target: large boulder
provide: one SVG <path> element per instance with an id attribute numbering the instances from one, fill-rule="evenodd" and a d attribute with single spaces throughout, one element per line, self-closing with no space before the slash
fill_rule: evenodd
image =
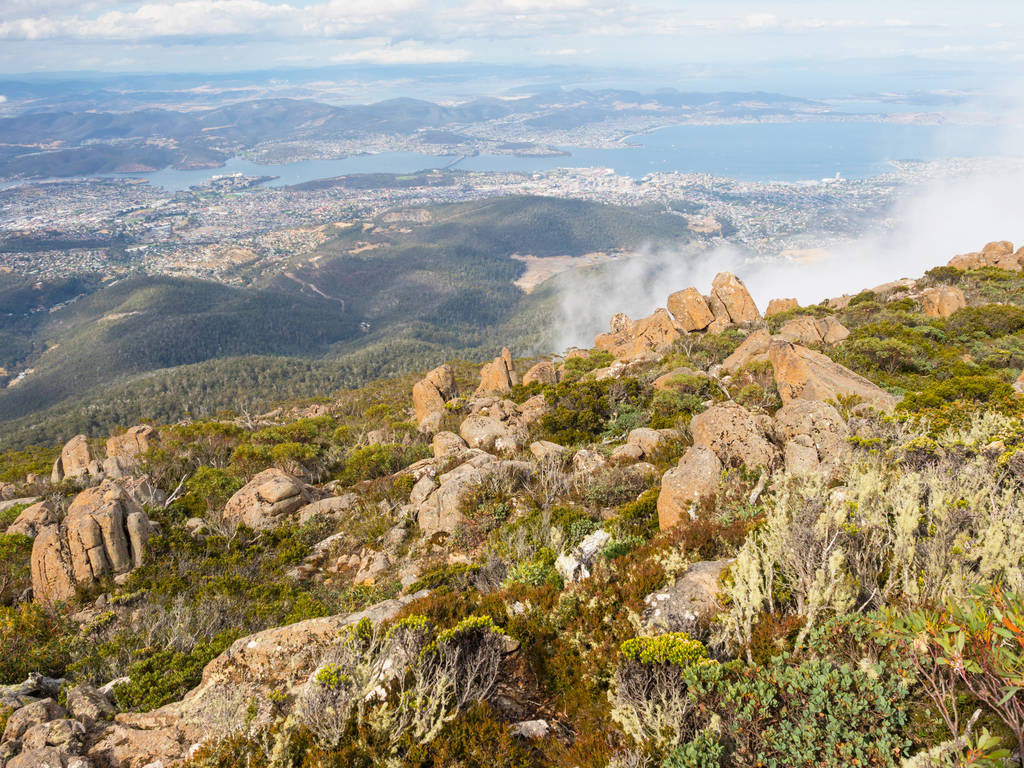
<path id="1" fill-rule="evenodd" d="M 432 447 L 435 458 L 441 458 L 458 455 L 468 448 L 468 445 L 462 437 L 452 432 L 444 431 L 435 433 L 432 440 Z"/>
<path id="2" fill-rule="evenodd" d="M 712 284 L 712 298 L 723 305 L 731 322 L 737 325 L 754 325 L 760 322 L 762 318 L 749 292 L 743 282 L 730 272 L 720 272 L 715 277 Z"/>
<path id="3" fill-rule="evenodd" d="M 620 313 L 614 316 L 610 324 L 610 332 L 601 334 L 594 338 L 594 346 L 609 352 L 619 361 L 628 361 L 651 357 L 668 350 L 681 334 L 667 310 L 659 308 L 651 316 L 634 321 Z"/>
<path id="4" fill-rule="evenodd" d="M 737 403 L 731 401 L 715 405 L 692 418 L 690 428 L 694 446 L 711 449 L 725 465 L 744 465 L 751 467 L 771 465 L 778 451 L 764 436 L 759 420 L 745 408 Z"/>
<path id="5" fill-rule="evenodd" d="M 76 586 L 92 586 L 105 576 L 125 574 L 142 564 L 153 527 L 141 506 L 115 481 L 105 479 L 102 484 L 79 493 L 71 503 L 62 524 L 43 527 L 35 539 L 31 559 L 33 594 L 36 600 L 47 603 L 70 599 Z"/>
<path id="6" fill-rule="evenodd" d="M 787 321 L 779 330 L 778 337 L 788 341 L 803 344 L 822 344 L 829 346 L 836 344 L 846 339 L 849 335 L 849 330 L 833 317 L 817 318 L 802 316 Z"/>
<path id="7" fill-rule="evenodd" d="M 522 381 L 523 385 L 529 385 L 535 382 L 545 385 L 553 384 L 557 383 L 558 379 L 557 372 L 553 364 L 549 361 L 541 361 L 532 366 L 524 375 Z"/>
<path id="8" fill-rule="evenodd" d="M 1020 271 L 1024 263 L 1020 260 L 1024 252 L 1024 247 L 1015 253 L 1011 241 L 995 241 L 985 245 L 981 252 L 974 252 L 955 256 L 948 262 L 949 266 L 964 270 L 988 267 L 995 267 L 1010 271 Z"/>
<path id="9" fill-rule="evenodd" d="M 414 384 L 412 394 L 415 419 L 420 427 L 426 429 L 435 429 L 439 426 L 445 410 L 445 403 L 457 396 L 457 390 L 454 371 L 450 365 L 444 364 L 432 370 L 421 380 Z"/>
<path id="10" fill-rule="evenodd" d="M 274 527 L 314 499 L 310 488 L 300 480 L 276 468 L 270 468 L 258 474 L 230 498 L 223 511 L 222 518 L 225 522 L 245 525 L 256 530 Z"/>
<path id="11" fill-rule="evenodd" d="M 689 287 L 684 290 L 671 293 L 667 300 L 667 309 L 674 318 L 680 329 L 687 333 L 705 330 L 714 320 L 714 316 L 705 299 L 695 287 Z"/>
<path id="12" fill-rule="evenodd" d="M 663 476 L 657 503 L 660 530 L 667 530 L 684 518 L 688 519 L 692 507 L 703 499 L 715 495 L 721 478 L 722 464 L 715 453 L 710 448 L 690 446 L 686 451 L 677 466 L 667 471 Z"/>
<path id="13" fill-rule="evenodd" d="M 98 463 L 94 461 L 90 451 L 87 437 L 81 434 L 74 437 L 64 445 L 51 473 L 51 483 L 58 484 L 66 478 L 80 481 L 87 479 L 91 471 L 98 468 Z"/>
<path id="14" fill-rule="evenodd" d="M 719 598 L 722 576 L 732 563 L 731 558 L 714 561 L 704 561 L 693 563 L 668 586 L 646 596 L 644 600 L 645 608 L 641 615 L 641 625 L 646 631 L 659 634 L 669 632 L 684 632 L 701 639 L 713 618 L 723 608 Z"/>
<path id="15" fill-rule="evenodd" d="M 923 291 L 919 299 L 922 307 L 922 311 L 925 316 L 931 318 L 943 318 L 951 315 L 958 310 L 967 306 L 966 298 L 961 290 L 955 286 L 941 285 Z"/>
<path id="16" fill-rule="evenodd" d="M 22 511 L 6 531 L 7 535 L 18 534 L 35 538 L 43 527 L 58 523 L 57 512 L 52 502 L 47 500 L 31 505 Z"/>
<path id="17" fill-rule="evenodd" d="M 460 426 L 460 435 L 470 448 L 477 448 L 489 452 L 495 450 L 496 446 L 503 447 L 510 447 L 518 442 L 519 435 L 507 423 L 494 416 L 482 414 L 469 415 Z"/>
<path id="18" fill-rule="evenodd" d="M 155 428 L 149 425 L 138 425 L 131 428 L 121 435 L 111 436 L 106 443 L 106 455 L 108 459 L 116 458 L 129 463 L 136 462 L 140 456 L 148 451 L 157 438 L 157 432 Z"/>
<path id="19" fill-rule="evenodd" d="M 764 314 L 765 318 L 797 308 L 799 304 L 796 298 L 776 298 L 770 300 Z"/>
<path id="20" fill-rule="evenodd" d="M 491 394 L 507 394 L 518 382 L 510 352 L 507 348 L 503 348 L 500 355 L 491 362 L 482 367 L 480 377 L 480 384 L 475 393 L 476 395 Z"/>
<path id="21" fill-rule="evenodd" d="M 771 337 L 767 329 L 761 328 L 750 333 L 747 337 L 722 363 L 722 370 L 727 373 L 734 373 L 744 366 L 756 363 L 767 362 L 768 358 L 768 349 Z"/>
<path id="22" fill-rule="evenodd" d="M 784 404 L 796 399 L 829 401 L 841 396 L 857 396 L 865 403 L 881 411 L 891 411 L 898 402 L 895 397 L 866 379 L 822 354 L 784 340 L 772 340 L 769 351 L 777 389 Z"/>
<path id="23" fill-rule="evenodd" d="M 776 412 L 772 426 L 773 435 L 780 444 L 785 445 L 798 436 L 807 436 L 810 440 L 810 444 L 821 461 L 830 461 L 843 451 L 850 433 L 847 425 L 837 410 L 830 404 L 819 401 L 796 399 L 789 402 Z"/>

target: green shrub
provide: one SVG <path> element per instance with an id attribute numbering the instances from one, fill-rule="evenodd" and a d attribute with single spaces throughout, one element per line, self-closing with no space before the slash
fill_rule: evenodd
<path id="1" fill-rule="evenodd" d="M 618 538 L 636 537 L 649 538 L 658 532 L 657 500 L 660 493 L 660 488 L 651 488 L 646 491 L 637 499 L 622 506 L 618 514 L 611 522 L 609 527 L 612 534 Z"/>
<path id="2" fill-rule="evenodd" d="M 30 537 L 19 534 L 0 534 L 0 605 L 10 604 L 20 596 L 31 584 L 30 561 L 33 541 Z"/>
<path id="3" fill-rule="evenodd" d="M 980 306 L 970 306 L 959 309 L 944 321 L 944 326 L 950 333 L 967 335 L 979 333 L 992 337 L 998 337 L 1024 330 L 1024 307 L 1004 304 L 987 304 Z"/>
<path id="4" fill-rule="evenodd" d="M 181 698 L 184 694 L 200 682 L 204 667 L 231 644 L 238 636 L 238 632 L 226 632 L 218 635 L 208 642 L 197 643 L 190 652 L 186 653 L 169 649 L 154 650 L 129 666 L 125 673 L 131 679 L 127 682 L 116 685 L 113 691 L 114 702 L 120 711 L 149 711 Z"/>
<path id="5" fill-rule="evenodd" d="M 638 637 L 625 641 L 620 648 L 622 658 L 644 664 L 671 664 L 681 667 L 686 667 L 707 659 L 707 650 L 700 642 L 681 632 L 674 632 L 651 637 Z"/>
<path id="6" fill-rule="evenodd" d="M 433 455 L 431 447 L 426 445 L 405 446 L 396 444 L 376 444 L 352 449 L 345 458 L 344 466 L 337 479 L 344 485 L 352 485 L 361 481 L 383 477 L 395 473 L 418 460 Z"/>
<path id="7" fill-rule="evenodd" d="M 949 266 L 939 266 L 926 271 L 925 275 L 935 281 L 954 285 L 960 282 L 963 272 L 955 267 Z"/>
<path id="8" fill-rule="evenodd" d="M 542 416 L 541 427 L 545 438 L 564 445 L 569 445 L 592 441 L 604 432 L 609 421 L 616 419 L 620 413 L 635 413 L 645 405 L 650 396 L 637 379 L 565 381 L 546 387 L 544 391 L 545 399 L 551 407 L 551 412 Z"/>
<path id="9" fill-rule="evenodd" d="M 898 406 L 901 410 L 912 411 L 924 408 L 932 408 L 959 401 L 972 401 L 978 403 L 986 403 L 1014 397 L 1015 393 L 1011 385 L 999 377 L 978 375 L 979 376 L 957 376 L 931 384 L 919 392 L 908 394 Z"/>
<path id="10" fill-rule="evenodd" d="M 12 683 L 22 681 L 33 671 L 52 677 L 62 677 L 70 660 L 68 647 L 73 625 L 61 615 L 36 603 L 22 603 L 16 607 L 0 606 L 0 647 L 3 651 L 0 655 L 0 681 Z"/>

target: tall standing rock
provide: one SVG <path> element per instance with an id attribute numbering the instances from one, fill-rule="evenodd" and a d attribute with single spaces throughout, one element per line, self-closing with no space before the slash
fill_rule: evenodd
<path id="1" fill-rule="evenodd" d="M 841 396 L 857 396 L 864 402 L 881 411 L 891 411 L 898 402 L 895 397 L 866 379 L 822 354 L 784 340 L 773 340 L 769 349 L 769 356 L 773 367 L 776 386 L 784 404 L 796 399 L 829 401 Z"/>
<path id="2" fill-rule="evenodd" d="M 514 370 L 513 363 L 510 351 L 506 348 L 503 348 L 500 355 L 491 362 L 482 366 L 480 384 L 475 393 L 476 395 L 491 394 L 507 394 L 519 382 Z"/>
<path id="3" fill-rule="evenodd" d="M 412 392 L 415 418 L 421 428 L 435 430 L 439 427 L 445 408 L 446 402 L 456 397 L 457 393 L 454 371 L 450 364 L 444 364 L 432 370 L 421 380 L 414 385 Z"/>
<path id="4" fill-rule="evenodd" d="M 754 325 L 760 323 L 762 319 L 756 305 L 743 282 L 730 272 L 720 272 L 715 277 L 712 284 L 712 292 L 711 297 L 719 302 L 725 309 L 731 322 L 738 325 Z"/>

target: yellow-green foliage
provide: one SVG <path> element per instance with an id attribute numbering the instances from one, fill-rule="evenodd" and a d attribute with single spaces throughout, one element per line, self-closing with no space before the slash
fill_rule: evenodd
<path id="1" fill-rule="evenodd" d="M 703 644 L 682 632 L 674 632 L 651 637 L 638 637 L 627 640 L 620 647 L 620 652 L 624 658 L 644 664 L 671 664 L 684 667 L 707 659 L 707 650 Z"/>
<path id="2" fill-rule="evenodd" d="M 749 645 L 752 625 L 762 610 L 794 612 L 807 619 L 802 636 L 824 616 L 901 602 L 924 604 L 965 594 L 972 585 L 999 581 L 1018 591 L 1024 584 L 1024 522 L 1019 514 L 1024 498 L 1020 479 L 997 471 L 996 462 L 979 449 L 1001 436 L 1012 442 L 1020 429 L 1017 421 L 991 414 L 975 419 L 963 429 L 947 431 L 936 440 L 923 440 L 920 434 L 902 434 L 886 455 L 877 451 L 852 455 L 836 470 L 847 479 L 842 489 L 832 489 L 823 477 L 789 478 L 765 501 L 770 512 L 764 526 L 744 543 L 732 571 L 732 581 L 726 589 L 731 609 L 721 624 L 736 644 Z M 918 454 L 913 464 L 893 460 L 907 456 L 908 450 Z M 924 447 L 933 460 L 921 460 L 920 451 Z"/>

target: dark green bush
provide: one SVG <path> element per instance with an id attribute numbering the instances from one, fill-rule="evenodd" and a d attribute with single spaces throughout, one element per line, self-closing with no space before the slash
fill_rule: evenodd
<path id="1" fill-rule="evenodd" d="M 970 306 L 959 309 L 944 321 L 944 326 L 950 333 L 964 335 L 980 333 L 995 338 L 1020 331 L 1024 328 L 1024 307 L 1005 304 L 987 304 L 980 306 Z"/>
<path id="2" fill-rule="evenodd" d="M 996 376 L 956 376 L 930 385 L 921 391 L 907 395 L 898 407 L 902 410 L 909 411 L 936 407 L 957 401 L 971 401 L 979 403 L 985 403 L 1013 397 L 1014 391 L 1011 385 Z"/>

